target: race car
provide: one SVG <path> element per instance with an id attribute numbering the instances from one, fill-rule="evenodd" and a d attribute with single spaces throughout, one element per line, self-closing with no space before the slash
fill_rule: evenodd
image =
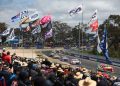
<path id="1" fill-rule="evenodd" d="M 110 65 L 106 64 L 101 63 L 103 64 L 99 64 L 98 67 L 99 72 L 100 71 L 109 72 L 114 72 L 114 68 Z"/>

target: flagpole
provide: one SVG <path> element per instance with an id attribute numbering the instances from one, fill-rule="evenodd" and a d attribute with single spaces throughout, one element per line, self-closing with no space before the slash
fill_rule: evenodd
<path id="1" fill-rule="evenodd" d="M 83 29 L 82 31 L 83 27 L 83 13 L 84 9 L 82 12 L 82 22 L 81 27 L 82 33 L 81 42 L 81 46 L 82 50 L 81 57 L 83 54 Z M 82 0 L 82 9 L 83 7 L 83 1 L 85 0 Z"/>
<path id="2" fill-rule="evenodd" d="M 80 30 L 81 26 L 80 28 L 80 22 L 79 25 L 79 50 L 80 48 Z"/>
<path id="3" fill-rule="evenodd" d="M 99 54 L 98 51 L 97 51 L 97 67 L 96 67 L 96 71 L 98 71 L 98 66 L 99 66 L 98 56 L 99 56 Z M 98 43 L 98 37 L 99 37 L 99 29 L 97 29 L 97 48 L 99 43 Z M 97 19 L 98 19 L 98 16 L 97 16 Z M 97 14 L 98 15 L 98 13 Z M 91 21 L 91 20 L 90 20 Z M 97 49 L 96 49 L 97 50 Z"/>
<path id="4" fill-rule="evenodd" d="M 17 45 L 16 47 L 17 44 L 15 44 L 15 52 L 13 53 L 16 53 L 16 49 Z M 12 29 L 16 30 L 14 28 Z M 15 30 L 14 32 L 15 35 Z"/>
<path id="5" fill-rule="evenodd" d="M 22 44 L 23 54 L 23 58 L 24 56 L 24 44 L 23 35 L 23 31 L 22 33 Z M 20 24 L 21 32 L 22 30 L 22 26 Z"/>
<path id="6" fill-rule="evenodd" d="M 96 72 L 98 69 L 99 61 L 98 60 L 98 55 L 99 57 L 98 52 L 97 50 L 97 63 Z M 98 41 L 98 36 L 99 38 L 98 29 L 97 31 L 97 43 Z M 98 48 L 98 43 L 97 46 Z"/>
<path id="7" fill-rule="evenodd" d="M 33 58 L 33 49 L 34 47 L 33 46 L 34 45 L 34 42 L 32 43 L 32 58 Z M 33 37 L 32 37 L 32 41 L 33 41 Z M 31 35 L 32 36 L 32 35 Z"/>

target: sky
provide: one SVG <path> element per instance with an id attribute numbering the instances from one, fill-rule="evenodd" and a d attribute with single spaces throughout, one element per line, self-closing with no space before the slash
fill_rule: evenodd
<path id="1" fill-rule="evenodd" d="M 110 14 L 120 15 L 120 8 L 119 4 L 120 0 L 0 0 L 0 22 L 4 22 L 8 24 L 10 28 L 11 27 L 18 27 L 18 24 L 16 23 L 12 23 L 11 21 L 11 17 L 15 16 L 15 15 L 23 10 L 28 9 L 37 9 L 39 12 L 41 18 L 46 15 L 50 15 L 52 16 L 52 20 L 55 20 L 63 22 L 68 23 L 68 25 L 73 26 L 78 24 L 82 19 L 82 15 L 80 14 L 75 15 L 71 17 L 68 13 L 70 10 L 82 4 L 83 2 L 83 22 L 86 23 L 90 20 L 90 18 L 96 9 L 98 10 L 98 16 L 99 24 L 102 24 L 104 20 L 108 18 Z"/>

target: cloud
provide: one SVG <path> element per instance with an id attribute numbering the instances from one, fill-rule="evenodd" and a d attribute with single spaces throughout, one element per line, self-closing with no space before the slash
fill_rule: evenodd
<path id="1" fill-rule="evenodd" d="M 36 9 L 40 12 L 40 15 L 41 17 L 45 15 L 52 15 L 53 20 L 63 21 L 64 22 L 68 23 L 68 24 L 73 26 L 79 23 L 82 19 L 81 14 L 76 15 L 72 17 L 69 16 L 68 12 L 75 7 L 81 4 L 82 4 L 81 0 L 1 0 L 0 5 L 0 22 L 5 22 L 10 25 L 14 26 L 16 24 L 11 23 L 10 18 L 22 10 L 31 8 Z M 83 10 L 84 23 L 87 23 L 89 20 L 91 16 L 95 10 L 96 9 L 98 9 L 98 15 L 100 25 L 105 19 L 107 19 L 110 14 L 120 14 L 120 11 L 119 0 L 113 0 L 115 1 L 107 0 L 83 0 Z"/>

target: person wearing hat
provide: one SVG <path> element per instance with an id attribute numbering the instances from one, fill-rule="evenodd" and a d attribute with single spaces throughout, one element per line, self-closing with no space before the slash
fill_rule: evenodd
<path id="1" fill-rule="evenodd" d="M 21 66 L 23 67 L 27 67 L 29 65 L 25 62 L 22 62 Z"/>
<path id="2" fill-rule="evenodd" d="M 59 67 L 57 71 L 63 73 L 64 72 L 62 68 Z"/>
<path id="3" fill-rule="evenodd" d="M 21 86 L 31 86 L 31 83 L 29 79 L 29 73 L 27 71 L 23 70 L 19 73 L 18 77 L 19 77 L 18 81 L 18 85 Z"/>
<path id="4" fill-rule="evenodd" d="M 79 72 L 76 72 L 76 74 L 74 76 L 75 79 L 82 79 L 83 78 L 83 74 Z"/>
<path id="5" fill-rule="evenodd" d="M 5 48 L 3 48 L 2 54 L 1 57 L 3 61 L 4 59 L 4 58 L 7 54 Z"/>
<path id="6" fill-rule="evenodd" d="M 53 63 L 52 63 L 50 68 L 52 68 L 50 69 L 56 68 L 55 64 Z"/>
<path id="7" fill-rule="evenodd" d="M 120 77 L 119 75 L 113 84 L 113 86 L 120 86 Z"/>
<path id="8" fill-rule="evenodd" d="M 88 77 L 86 79 L 82 80 L 79 81 L 78 86 L 97 86 L 97 85 L 96 81 L 90 79 L 92 78 Z"/>

